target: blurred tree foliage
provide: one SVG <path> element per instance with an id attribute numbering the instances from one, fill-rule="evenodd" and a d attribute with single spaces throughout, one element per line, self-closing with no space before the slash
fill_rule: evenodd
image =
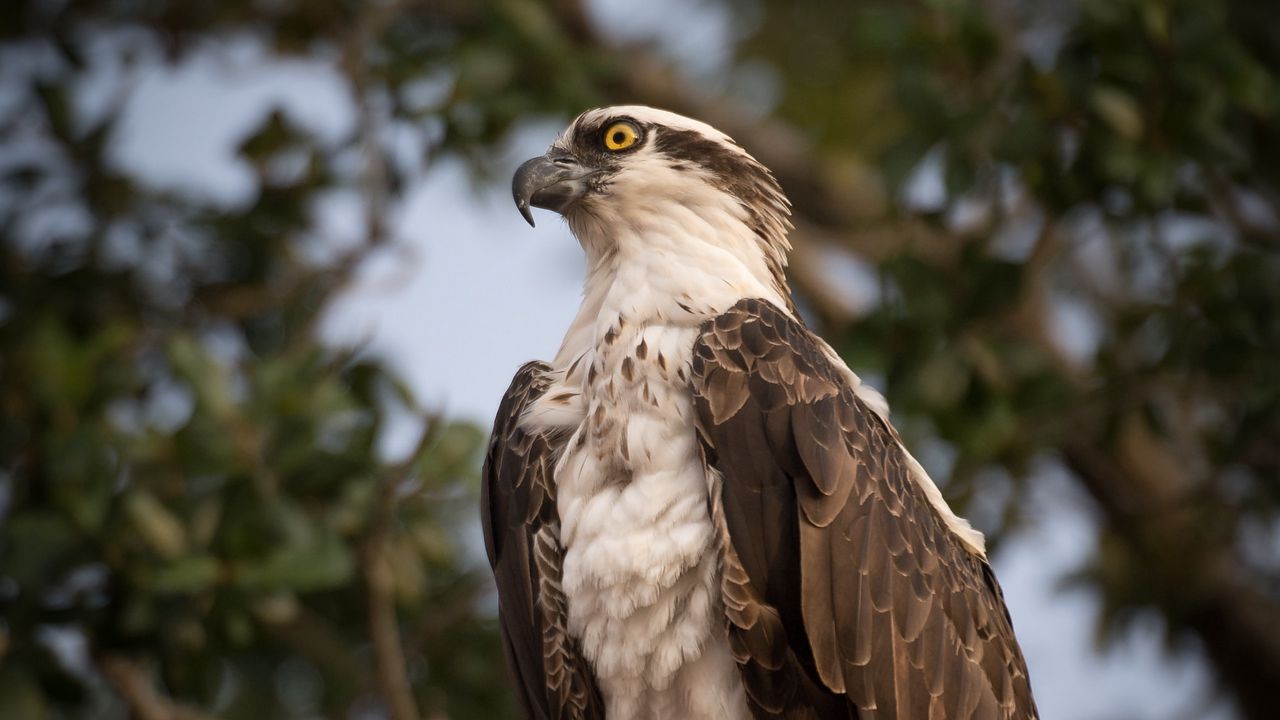
<path id="1" fill-rule="evenodd" d="M 466 156 L 480 174 L 506 178 L 488 153 L 519 120 L 618 101 L 650 103 L 697 116 L 725 129 L 776 171 L 796 204 L 794 279 L 802 304 L 858 369 L 883 376 L 903 430 L 944 459 L 945 492 L 998 540 L 1019 522 L 1034 477 L 1061 470 L 1095 502 L 1100 520 L 1096 554 L 1076 579 L 1102 596 L 1104 637 L 1143 613 L 1158 612 L 1173 644 L 1198 643 L 1245 717 L 1270 718 L 1280 693 L 1280 199 L 1280 10 L 1266 0 L 717 1 L 735 39 L 718 78 L 689 77 L 653 46 L 620 44 L 597 27 L 618 22 L 571 1 L 51 1 L 6 3 L 0 19 L 0 717 L 278 717 L 372 713 L 394 716 L 504 717 L 512 711 L 484 601 L 488 580 L 458 542 L 472 509 L 478 430 L 426 416 L 380 362 L 319 343 L 315 323 L 363 256 L 388 244 L 387 209 L 443 152 Z M 110 152 L 124 97 L 84 102 L 105 53 L 128 67 L 182 61 L 207 48 L 244 41 L 332 67 L 349 88 L 358 121 L 349 137 L 323 141 L 276 112 L 245 138 L 238 151 L 256 178 L 251 199 L 231 207 L 143 185 L 112 164 Z M 356 190 L 365 208 L 365 240 L 352 248 L 328 242 L 315 210 L 333 190 Z M 385 461 L 376 444 L 388 422 L 407 411 L 423 417 L 423 440 L 407 460 Z M 851 299 L 838 268 L 852 257 L 874 269 L 877 297 Z M 420 155 L 391 152 L 395 136 L 417 137 Z"/>
<path id="2" fill-rule="evenodd" d="M 511 61 L 529 42 L 520 17 L 462 3 L 449 12 L 350 2 L 7 2 L 0 10 L 0 255 L 0 717 L 298 717 L 363 715 L 493 718 L 513 714 L 487 600 L 488 570 L 459 539 L 472 528 L 481 430 L 425 415 L 396 377 L 372 358 L 322 345 L 315 330 L 322 312 L 365 255 L 388 243 L 385 215 L 407 180 L 424 168 L 427 158 L 393 158 L 387 148 L 392 133 L 403 126 L 428 137 L 427 150 L 479 153 L 519 117 L 546 108 L 563 93 L 531 81 L 524 96 L 505 89 L 536 70 Z M 324 141 L 275 111 L 239 143 L 238 155 L 254 177 L 248 200 L 228 205 L 145 185 L 113 164 L 111 150 L 129 86 L 122 75 L 235 43 L 260 44 L 279 57 L 308 57 L 333 68 L 350 90 L 358 118 L 349 137 Z M 330 241 L 315 209 L 331 192 L 357 191 L 367 214 L 364 240 L 353 247 Z M 386 461 L 377 446 L 389 422 L 417 415 L 423 439 L 405 460 Z M 413 102 L 442 72 L 456 78 L 448 112 Z"/>

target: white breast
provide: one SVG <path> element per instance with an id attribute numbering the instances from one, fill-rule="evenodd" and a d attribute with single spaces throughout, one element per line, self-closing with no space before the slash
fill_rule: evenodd
<path id="1" fill-rule="evenodd" d="M 557 499 L 564 548 L 563 585 L 568 604 L 569 628 L 593 666 L 611 718 L 749 718 L 738 671 L 728 651 L 720 605 L 717 552 L 707 507 L 707 479 L 697 443 L 687 370 L 698 327 L 693 320 L 666 325 L 633 323 L 604 316 L 596 345 L 564 379 L 565 391 L 553 387 L 544 398 L 561 397 L 560 405 L 577 411 L 579 419 L 556 467 Z M 555 411 L 541 411 L 547 420 Z M 564 396 L 577 392 L 570 403 Z"/>

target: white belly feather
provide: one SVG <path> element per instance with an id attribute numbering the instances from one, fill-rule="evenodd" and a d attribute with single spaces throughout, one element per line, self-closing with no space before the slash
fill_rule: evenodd
<path id="1" fill-rule="evenodd" d="M 542 417 L 566 420 L 565 408 L 571 408 L 577 422 L 555 469 L 564 556 L 562 582 L 568 605 L 569 627 L 592 664 L 611 720 L 634 718 L 749 718 L 739 673 L 729 653 L 720 603 L 717 553 L 707 506 L 707 479 L 697 442 L 687 371 L 697 325 L 630 325 L 623 320 L 605 330 L 597 347 L 583 355 L 578 368 L 544 395 L 543 407 L 559 398 L 560 409 L 542 407 Z"/>

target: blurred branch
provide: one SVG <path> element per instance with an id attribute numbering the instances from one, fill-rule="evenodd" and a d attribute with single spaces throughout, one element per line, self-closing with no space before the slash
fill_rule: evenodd
<path id="1" fill-rule="evenodd" d="M 121 655 L 114 654 L 101 657 L 97 664 L 103 674 L 119 692 L 129 707 L 132 714 L 139 720 L 211 720 L 211 717 L 193 708 L 176 702 L 156 691 L 150 674 L 132 660 Z"/>
<path id="2" fill-rule="evenodd" d="M 1280 702 L 1280 620 L 1275 604 L 1241 579 L 1245 573 L 1228 551 L 1203 542 L 1196 514 L 1178 507 L 1188 505 L 1184 486 L 1188 482 L 1167 463 L 1148 457 L 1134 457 L 1119 463 L 1093 442 L 1082 440 L 1070 443 L 1062 450 L 1065 462 L 1099 504 L 1111 528 L 1126 540 L 1137 558 L 1176 556 L 1180 562 L 1143 568 L 1154 575 L 1159 585 L 1179 588 L 1176 595 L 1164 593 L 1165 615 L 1196 632 L 1218 671 L 1221 681 L 1234 691 L 1245 717 L 1257 720 L 1274 717 L 1274 709 Z"/>
<path id="3" fill-rule="evenodd" d="M 393 590 L 394 583 L 389 565 L 386 561 L 387 518 L 383 517 L 376 521 L 365 541 L 363 557 L 368 599 L 368 619 L 374 651 L 379 686 L 387 702 L 392 720 L 416 720 L 420 717 L 408 678 L 399 633 Z"/>
<path id="4" fill-rule="evenodd" d="M 375 104 L 375 89 L 366 56 L 390 23 L 398 14 L 405 12 L 408 2 L 400 1 L 364 6 L 352 31 L 348 33 L 339 66 L 351 85 L 357 116 L 357 137 L 364 160 L 362 187 L 365 202 L 366 248 L 376 246 L 385 238 L 389 198 L 387 159 L 381 145 L 382 122 Z"/>
<path id="5" fill-rule="evenodd" d="M 394 516 L 394 510 L 402 479 L 409 473 L 413 464 L 437 437 L 441 424 L 438 417 L 428 417 L 417 445 L 404 462 L 387 474 L 381 487 L 376 508 L 363 545 L 363 562 L 367 589 L 369 624 L 375 655 L 379 685 L 388 703 L 392 720 L 416 720 L 420 717 L 408 679 L 396 613 L 393 578 L 386 548 Z"/>
<path id="6" fill-rule="evenodd" d="M 367 54 L 392 21 L 412 4 L 412 0 L 369 6 L 361 12 L 356 25 L 345 43 L 340 66 L 351 85 L 357 112 L 357 138 L 363 154 L 362 188 L 365 214 L 365 239 L 354 255 L 358 256 L 386 242 L 390 197 L 388 161 L 382 143 L 382 119 L 376 82 L 370 71 Z M 368 621 L 375 657 L 378 682 L 393 720 L 417 720 L 420 716 L 408 678 L 397 618 L 392 572 L 386 555 L 398 489 L 406 467 L 399 467 L 388 473 L 381 488 L 376 508 L 362 547 L 368 606 Z M 434 433 L 434 423 L 429 422 L 411 459 L 416 459 Z M 347 282 L 356 263 L 343 261 L 337 267 L 342 274 L 339 283 Z"/>

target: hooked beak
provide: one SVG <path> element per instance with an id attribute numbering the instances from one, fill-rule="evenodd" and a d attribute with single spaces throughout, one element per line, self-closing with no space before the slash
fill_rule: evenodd
<path id="1" fill-rule="evenodd" d="M 572 155 L 554 150 L 545 155 L 530 159 L 520 166 L 513 177 L 512 190 L 516 205 L 523 217 L 531 226 L 535 225 L 529 206 L 552 210 L 561 214 L 588 191 L 588 178 L 595 174 L 593 170 L 583 167 Z"/>

